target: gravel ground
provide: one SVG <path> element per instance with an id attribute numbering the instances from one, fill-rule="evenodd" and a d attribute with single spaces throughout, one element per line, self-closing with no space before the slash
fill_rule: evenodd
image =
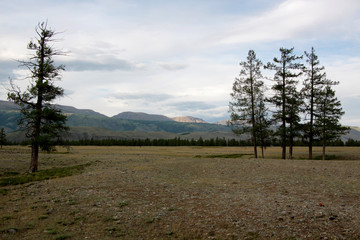
<path id="1" fill-rule="evenodd" d="M 253 159 L 249 154 L 239 158 L 224 158 L 229 154 L 239 153 L 250 154 L 252 148 L 196 147 L 75 147 L 67 154 L 42 154 L 40 160 L 40 169 L 87 163 L 92 163 L 82 173 L 71 176 L 14 186 L 0 187 L 0 239 L 360 239 L 360 149 L 356 148 L 337 148 L 332 150 L 337 153 L 351 154 L 353 160 L 358 155 L 359 160 L 315 161 L 303 160 Z M 0 152 L 0 173 L 15 171 L 24 172 L 28 165 L 29 151 L 25 148 L 8 147 Z M 279 147 L 266 150 L 269 155 L 280 153 Z M 306 148 L 297 148 L 296 153 L 306 152 Z"/>

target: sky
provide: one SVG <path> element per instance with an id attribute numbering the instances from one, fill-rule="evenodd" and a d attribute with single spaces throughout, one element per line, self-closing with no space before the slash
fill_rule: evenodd
<path id="1" fill-rule="evenodd" d="M 239 62 L 246 60 L 247 54 L 250 49 L 254 50 L 260 60 L 265 64 L 280 56 L 279 48 L 293 48 L 298 56 L 314 47 L 329 79 L 341 82 L 334 88 L 346 114 L 341 119 L 342 124 L 353 126 L 360 126 L 360 18 L 360 1 L 356 0 L 195 0 L 76 0 L 0 0 L 0 100 L 6 100 L 10 77 L 23 90 L 29 84 L 29 80 L 24 80 L 25 70 L 18 67 L 16 60 L 27 60 L 31 53 L 26 49 L 27 43 L 36 37 L 35 28 L 39 22 L 47 21 L 49 27 L 59 33 L 53 47 L 66 52 L 66 56 L 55 58 L 55 63 L 64 63 L 66 69 L 57 85 L 65 89 L 65 96 L 57 100 L 59 104 L 72 106 L 82 109 L 89 109 L 111 116 L 126 111 L 162 114 L 169 117 L 182 116 L 193 116 L 212 122 L 229 118 L 228 108 L 233 83 L 240 71 Z M 266 84 L 270 89 L 272 82 L 266 80 Z"/>

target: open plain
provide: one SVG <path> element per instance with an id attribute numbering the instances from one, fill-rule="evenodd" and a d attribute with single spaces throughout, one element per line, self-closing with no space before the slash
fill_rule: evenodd
<path id="1" fill-rule="evenodd" d="M 306 160 L 307 149 L 302 147 L 295 148 L 295 160 L 279 160 L 280 148 L 275 147 L 266 149 L 266 159 L 253 159 L 251 147 L 73 147 L 69 150 L 60 147 L 56 153 L 40 155 L 39 167 L 40 171 L 77 166 L 82 166 L 67 176 L 46 179 L 15 185 L 10 184 L 5 181 L 27 176 L 26 171 L 29 164 L 30 149 L 26 147 L 12 146 L 5 146 L 0 151 L 0 239 L 202 239 L 360 239 L 360 148 L 352 147 L 333 147 L 328 149 L 332 160 Z M 321 148 L 315 148 L 315 152 L 319 155 Z"/>

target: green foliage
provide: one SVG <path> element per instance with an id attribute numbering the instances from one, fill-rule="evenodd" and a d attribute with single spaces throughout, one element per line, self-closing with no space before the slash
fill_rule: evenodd
<path id="1" fill-rule="evenodd" d="M 246 133 L 250 133 L 253 147 L 254 145 L 254 154 L 257 159 L 257 151 L 258 141 L 261 145 L 266 142 L 262 140 L 267 137 L 267 129 L 268 127 L 266 117 L 266 110 L 264 102 L 264 84 L 262 78 L 261 69 L 263 65 L 261 61 L 257 59 L 254 51 L 250 50 L 248 53 L 247 61 L 240 62 L 241 70 L 238 78 L 235 79 L 232 90 L 231 96 L 232 100 L 229 104 L 229 110 L 231 114 L 231 119 L 230 123 L 233 128 L 233 132 L 240 135 Z"/>
<path id="2" fill-rule="evenodd" d="M 0 130 L 0 143 L 1 149 L 2 147 L 6 142 L 6 137 L 5 130 L 6 129 L 2 128 Z"/>
<path id="3" fill-rule="evenodd" d="M 324 149 L 328 142 L 339 138 L 340 135 L 345 133 L 350 129 L 343 126 L 339 123 L 341 117 L 344 113 L 341 106 L 341 102 L 335 97 L 335 91 L 330 87 L 335 83 L 328 83 L 324 89 L 322 89 L 321 93 L 315 102 L 316 106 L 315 112 L 316 118 L 315 123 L 315 127 L 318 132 L 320 140 L 323 144 Z"/>
<path id="4" fill-rule="evenodd" d="M 18 124 L 26 130 L 26 136 L 32 141 L 32 152 L 31 157 L 30 172 L 37 172 L 39 146 L 45 150 L 49 150 L 54 143 L 54 141 L 60 137 L 60 133 L 69 130 L 65 125 L 66 120 L 66 116 L 64 115 L 50 103 L 58 97 L 62 96 L 64 92 L 62 88 L 54 85 L 54 81 L 60 79 L 60 74 L 64 69 L 63 65 L 55 66 L 53 57 L 57 55 L 61 55 L 61 52 L 54 49 L 51 43 L 56 33 L 47 27 L 47 23 L 38 23 L 36 30 L 37 36 L 35 41 L 30 41 L 28 45 L 28 49 L 34 52 L 28 61 L 19 61 L 21 65 L 27 68 L 30 72 L 28 77 L 32 80 L 26 91 L 22 91 L 15 85 L 13 81 L 10 81 L 11 89 L 8 94 L 8 99 L 19 105 L 22 116 L 19 120 Z"/>
<path id="5" fill-rule="evenodd" d="M 303 56 L 296 56 L 293 52 L 294 48 L 287 49 L 285 48 L 280 48 L 280 59 L 274 58 L 272 64 L 270 61 L 266 66 L 267 69 L 276 71 L 274 77 L 275 84 L 271 87 L 274 92 L 274 96 L 273 96 L 267 100 L 274 105 L 277 110 L 273 114 L 273 121 L 281 124 L 276 133 L 280 138 L 282 149 L 282 158 L 286 159 L 286 149 L 287 141 L 290 145 L 292 147 L 300 119 L 299 115 L 302 102 L 297 91 L 297 85 L 298 81 L 297 79 L 302 73 L 303 65 L 299 61 Z"/>

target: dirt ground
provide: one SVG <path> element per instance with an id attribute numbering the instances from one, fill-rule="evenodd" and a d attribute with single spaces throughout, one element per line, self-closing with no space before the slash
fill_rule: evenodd
<path id="1" fill-rule="evenodd" d="M 276 158 L 280 153 L 280 148 L 268 148 L 265 154 L 272 158 L 260 159 L 252 159 L 251 148 L 206 147 L 74 147 L 68 152 L 60 148 L 57 154 L 41 154 L 39 168 L 44 169 L 90 163 L 82 173 L 71 176 L 29 183 L 21 185 L 0 187 L 0 239 L 198 239 L 360 239 L 360 148 L 341 147 L 328 149 L 334 155 L 341 156 L 344 160 L 314 161 L 306 160 L 306 148 L 295 148 L 296 160 L 283 160 Z M 30 153 L 28 148 L 5 146 L 0 152 L 0 178 L 11 172 L 25 173 L 29 164 Z M 225 158 L 234 153 L 245 154 L 237 158 Z"/>

